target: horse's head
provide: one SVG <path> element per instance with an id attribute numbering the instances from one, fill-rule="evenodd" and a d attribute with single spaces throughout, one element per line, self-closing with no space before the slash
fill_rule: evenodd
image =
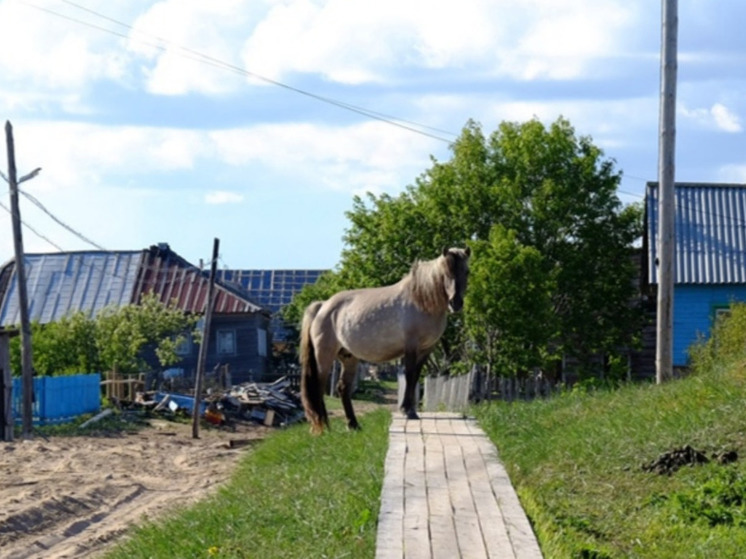
<path id="1" fill-rule="evenodd" d="M 448 297 L 448 306 L 450 311 L 457 312 L 462 309 L 464 301 L 464 296 L 467 286 L 469 270 L 468 261 L 471 254 L 470 247 L 464 249 L 456 248 L 443 248 L 442 256 L 445 261 L 446 272 L 444 276 L 444 285 L 446 293 Z"/>

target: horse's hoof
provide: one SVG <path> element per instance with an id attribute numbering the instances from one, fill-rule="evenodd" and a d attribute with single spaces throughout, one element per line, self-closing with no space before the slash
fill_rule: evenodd
<path id="1" fill-rule="evenodd" d="M 409 409 L 411 410 L 406 410 L 404 413 L 407 419 L 410 420 L 419 420 L 420 418 L 416 411 L 413 409 Z"/>
<path id="2" fill-rule="evenodd" d="M 356 422 L 358 421 L 352 421 L 348 423 L 348 430 L 351 431 L 359 431 L 361 430 L 361 426 Z"/>

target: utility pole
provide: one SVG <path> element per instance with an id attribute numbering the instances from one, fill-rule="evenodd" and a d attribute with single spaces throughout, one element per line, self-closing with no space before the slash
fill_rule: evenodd
<path id="1" fill-rule="evenodd" d="M 30 438 L 32 433 L 33 411 L 33 378 L 31 344 L 31 333 L 28 306 L 27 286 L 25 273 L 20 211 L 18 199 L 18 184 L 33 178 L 42 170 L 39 168 L 17 180 L 13 133 L 11 123 L 6 121 L 5 129 L 6 135 L 8 167 L 8 175 L 6 179 L 9 185 L 16 277 L 18 292 L 21 327 L 21 347 L 23 402 L 22 425 L 22 435 L 24 439 Z"/>
<path id="2" fill-rule="evenodd" d="M 219 250 L 219 239 L 215 237 L 209 280 L 208 291 L 204 321 L 204 326 L 199 351 L 195 383 L 194 404 L 192 415 L 192 436 L 195 440 L 199 438 L 199 430 L 200 404 L 202 396 L 202 385 L 209 342 L 214 299 L 214 290 Z"/>
<path id="3" fill-rule="evenodd" d="M 661 94 L 660 98 L 658 192 L 658 234 L 657 245 L 658 265 L 656 373 L 656 382 L 659 384 L 673 377 L 673 304 L 675 231 L 674 227 L 675 211 L 675 119 L 677 72 L 677 43 L 678 17 L 677 0 L 662 0 Z"/>

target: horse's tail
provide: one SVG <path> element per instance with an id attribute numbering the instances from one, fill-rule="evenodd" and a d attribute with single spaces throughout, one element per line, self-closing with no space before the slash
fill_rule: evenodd
<path id="1" fill-rule="evenodd" d="M 327 414 L 323 398 L 323 392 L 313 343 L 310 333 L 311 325 L 323 303 L 318 301 L 308 306 L 303 316 L 300 337 L 301 390 L 301 398 L 307 419 L 311 424 L 311 432 L 317 434 L 323 432 L 323 424 L 329 426 Z"/>

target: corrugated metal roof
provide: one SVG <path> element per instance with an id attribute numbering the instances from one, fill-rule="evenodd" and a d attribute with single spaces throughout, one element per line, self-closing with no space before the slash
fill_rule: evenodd
<path id="1" fill-rule="evenodd" d="M 312 270 L 223 270 L 218 272 L 218 277 L 225 281 L 238 284 L 248 291 L 251 297 L 260 304 L 272 310 L 277 311 L 291 302 L 293 296 L 301 290 L 305 285 L 315 283 L 325 270 L 316 269 Z"/>
<path id="2" fill-rule="evenodd" d="M 305 285 L 315 283 L 326 270 L 318 269 L 281 269 L 279 270 L 222 270 L 218 272 L 218 277 L 225 282 L 234 283 L 240 285 L 249 292 L 251 298 L 272 311 L 273 315 L 271 325 L 274 341 L 287 341 L 289 333 L 277 311 L 290 303 L 294 295 L 300 291 Z"/>
<path id="3" fill-rule="evenodd" d="M 675 255 L 674 262 L 675 284 L 735 284 L 746 283 L 746 185 L 733 184 L 678 183 L 675 187 Z M 647 183 L 646 195 L 647 234 L 649 243 L 648 258 L 649 281 L 657 284 L 657 269 L 655 265 L 657 258 L 658 197 L 657 183 Z"/>
<path id="4" fill-rule="evenodd" d="M 24 265 L 28 294 L 30 320 L 44 323 L 53 322 L 76 311 L 83 311 L 92 316 L 108 305 L 124 305 L 129 303 L 140 263 L 141 251 L 127 252 L 80 252 L 45 254 L 28 254 L 24 256 Z M 12 261 L 6 265 L 4 272 L 9 278 L 0 309 L 0 325 L 5 326 L 21 323 L 18 303 L 16 266 Z"/>
<path id="5" fill-rule="evenodd" d="M 169 249 L 167 245 L 157 245 L 144 252 L 142 264 L 132 300 L 139 301 L 142 293 L 153 292 L 158 294 L 162 302 L 167 303 L 175 302 L 177 307 L 183 311 L 200 314 L 205 312 L 209 282 L 209 275 L 191 264 Z M 214 313 L 237 313 L 270 312 L 251 299 L 248 291 L 239 286 L 228 285 L 219 278 L 216 279 Z"/>

